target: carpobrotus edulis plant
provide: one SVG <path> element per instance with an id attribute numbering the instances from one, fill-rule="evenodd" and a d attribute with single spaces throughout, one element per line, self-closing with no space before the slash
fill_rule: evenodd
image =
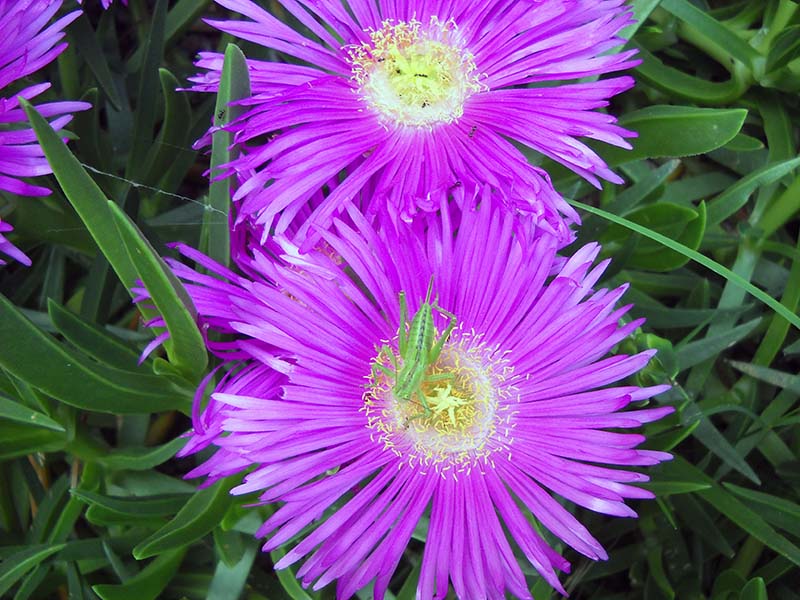
<path id="1" fill-rule="evenodd" d="M 572 81 L 624 70 L 635 64 L 631 51 L 610 52 L 624 43 L 616 34 L 631 21 L 631 13 L 621 0 L 553 0 L 545 2 L 494 0 L 485 3 L 362 0 L 345 5 L 340 2 L 281 2 L 282 7 L 304 27 L 305 34 L 297 31 L 248 0 L 217 0 L 217 4 L 242 14 L 247 20 L 210 20 L 212 25 L 234 36 L 259 44 L 293 58 L 290 62 L 249 61 L 254 97 L 242 103 L 250 110 L 231 127 L 243 154 L 228 166 L 242 180 L 234 198 L 241 201 L 239 218 L 253 218 L 267 230 L 286 231 L 297 213 L 318 190 L 326 189 L 325 198 L 296 230 L 296 241 L 326 225 L 347 203 L 356 202 L 368 218 L 385 214 L 394 222 L 411 220 L 416 213 L 433 211 L 458 188 L 457 201 L 467 209 L 476 203 L 477 189 L 489 186 L 502 193 L 503 205 L 512 212 L 532 214 L 564 244 L 571 240 L 569 225 L 578 221 L 577 214 L 552 187 L 547 172 L 532 164 L 512 141 L 558 161 L 598 186 L 600 178 L 621 181 L 580 138 L 589 138 L 624 147 L 632 133 L 616 126 L 614 116 L 594 110 L 606 106 L 609 98 L 633 86 L 632 77 L 623 76 L 581 83 Z M 222 61 L 220 54 L 204 53 L 196 65 L 208 71 L 195 78 L 195 90 L 217 91 Z"/>
<path id="2" fill-rule="evenodd" d="M 235 339 L 208 343 L 227 362 L 227 370 L 205 407 L 198 405 L 184 455 L 214 445 L 217 452 L 188 475 L 211 480 L 246 472 L 233 494 L 258 492 L 261 502 L 282 504 L 257 533 L 268 538 L 265 551 L 295 541 L 277 569 L 304 560 L 297 574 L 304 584 L 319 588 L 336 580 L 338 598 L 348 598 L 373 580 L 375 597 L 381 598 L 415 528 L 428 509 L 430 517 L 418 591 L 421 598 L 444 598 L 450 583 L 459 598 L 531 597 L 505 531 L 549 584 L 563 592 L 555 570 L 569 571 L 569 563 L 548 546 L 520 507 L 525 506 L 550 533 L 591 559 L 606 559 L 606 552 L 585 527 L 552 496 L 556 494 L 590 510 L 617 516 L 636 516 L 624 499 L 653 497 L 635 484 L 649 479 L 633 468 L 668 460 L 667 453 L 637 449 L 645 437 L 623 432 L 673 412 L 671 407 L 641 408 L 642 402 L 669 388 L 617 384 L 648 364 L 652 350 L 631 356 L 608 354 L 642 322 L 619 323 L 629 307 L 615 307 L 626 288 L 594 290 L 607 262 L 592 266 L 600 248 L 593 243 L 560 260 L 554 236 L 531 229 L 521 236 L 510 213 L 489 200 L 474 212 L 442 207 L 442 215 L 408 227 L 374 229 L 358 212 L 349 211 L 350 226 L 339 220 L 317 248 L 302 255 L 288 238 L 272 238 L 265 250 L 256 240 L 239 257 L 246 275 L 237 275 L 183 245 L 179 250 L 212 274 L 203 275 L 178 262 L 171 263 L 197 307 L 201 327 Z"/>

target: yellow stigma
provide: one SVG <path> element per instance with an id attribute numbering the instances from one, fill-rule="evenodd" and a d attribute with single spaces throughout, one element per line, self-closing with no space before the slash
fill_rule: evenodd
<path id="1" fill-rule="evenodd" d="M 466 431 L 473 423 L 476 415 L 475 406 L 473 408 L 474 398 L 470 397 L 469 392 L 462 391 L 463 396 L 458 393 L 449 382 L 443 386 L 439 385 L 434 390 L 434 394 L 426 396 L 427 401 L 430 408 L 430 415 L 422 414 L 422 418 L 432 421 L 436 420 L 445 422 L 443 429 Z"/>
<path id="2" fill-rule="evenodd" d="M 451 21 L 442 24 L 435 16 L 427 27 L 415 19 L 397 22 L 385 21 L 380 29 L 370 33 L 371 42 L 347 48 L 352 64 L 353 78 L 366 102 L 387 120 L 401 125 L 430 127 L 435 124 L 455 121 L 462 116 L 464 102 L 469 95 L 481 89 L 472 55 L 458 45 L 455 23 Z"/>
<path id="3" fill-rule="evenodd" d="M 416 394 L 405 400 L 395 397 L 392 392 L 394 381 L 391 375 L 382 371 L 370 377 L 364 397 L 364 409 L 368 418 L 368 428 L 374 431 L 373 438 L 405 459 L 408 465 L 430 467 L 439 473 L 468 471 L 477 464 L 491 464 L 491 454 L 503 447 L 506 452 L 512 440 L 511 417 L 514 413 L 513 406 L 518 400 L 513 374 L 507 360 L 494 348 L 489 348 L 475 335 L 457 328 L 444 346 L 438 359 L 429 369 L 422 387 L 425 402 Z M 392 358 L 381 350 L 374 360 L 392 370 Z"/>

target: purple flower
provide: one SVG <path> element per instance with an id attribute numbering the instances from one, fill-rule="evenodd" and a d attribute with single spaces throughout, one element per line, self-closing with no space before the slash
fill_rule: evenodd
<path id="1" fill-rule="evenodd" d="M 47 188 L 27 183 L 20 177 L 32 177 L 52 172 L 42 150 L 36 141 L 36 135 L 27 125 L 27 117 L 19 105 L 18 96 L 29 100 L 49 89 L 50 83 L 31 85 L 14 92 L 15 83 L 26 77 L 48 64 L 67 46 L 59 41 L 64 37 L 63 29 L 79 15 L 78 11 L 67 14 L 48 26 L 49 22 L 61 6 L 62 0 L 0 0 L 0 190 L 26 196 L 42 196 L 51 193 Z M 81 102 L 53 102 L 38 105 L 36 109 L 46 117 L 55 117 L 50 124 L 57 130 L 63 128 L 71 119 L 71 112 L 89 109 L 91 105 Z M 26 265 L 30 265 L 30 260 L 1 234 L 13 230 L 9 224 L 0 222 L 0 251 Z"/>
<path id="2" fill-rule="evenodd" d="M 20 250 L 5 238 L 4 234 L 13 230 L 12 226 L 4 222 L 0 218 L 0 265 L 5 265 L 6 261 L 4 260 L 3 255 L 11 258 L 27 266 L 31 266 L 31 260 Z"/>
<path id="3" fill-rule="evenodd" d="M 665 452 L 637 449 L 645 437 L 623 432 L 671 413 L 671 407 L 641 409 L 641 404 L 669 386 L 640 387 L 618 382 L 643 368 L 654 353 L 607 355 L 642 322 L 619 323 L 629 307 L 615 308 L 625 289 L 593 289 L 608 261 L 592 266 L 600 247 L 591 243 L 566 260 L 556 256 L 557 242 L 550 234 L 519 235 L 514 218 L 495 199 L 484 197 L 478 210 L 460 211 L 443 203 L 441 216 L 415 220 L 413 226 L 376 229 L 351 207 L 350 226 L 337 218 L 316 249 L 304 254 L 285 236 L 270 237 L 267 248 L 253 243 L 242 277 L 183 245 L 179 250 L 211 273 L 203 275 L 175 261 L 172 268 L 185 283 L 205 328 L 226 334 L 208 345 L 227 361 L 225 373 L 204 409 L 196 401 L 186 455 L 215 444 L 217 453 L 187 475 L 213 480 L 246 472 L 234 494 L 258 493 L 261 502 L 281 504 L 257 533 L 267 537 L 265 551 L 293 541 L 278 570 L 303 560 L 296 576 L 316 589 L 337 580 L 337 598 L 348 598 L 373 580 L 375 597 L 381 599 L 411 537 L 423 516 L 429 521 L 418 591 L 420 598 L 444 598 L 450 584 L 459 598 L 532 597 L 509 538 L 549 584 L 563 592 L 555 570 L 569 571 L 569 563 L 549 546 L 531 523 L 529 512 L 554 536 L 590 559 L 607 559 L 605 549 L 555 496 L 603 514 L 628 517 L 637 515 L 624 500 L 653 497 L 635 484 L 649 479 L 634 469 L 671 458 Z M 410 394 L 400 393 L 401 381 L 416 369 L 409 354 L 400 352 L 400 337 L 408 335 L 408 346 L 429 348 L 442 339 L 441 353 L 425 369 L 419 386 Z M 435 328 L 428 341 L 408 323 L 429 313 Z M 432 282 L 428 313 L 420 309 Z M 452 313 L 455 327 L 445 336 Z"/>
<path id="4" fill-rule="evenodd" d="M 112 4 L 113 0 L 101 0 L 102 5 L 104 9 L 108 9 L 111 4 Z M 122 3 L 127 6 L 128 2 L 128 0 L 122 0 Z M 78 4 L 82 4 L 82 0 L 78 0 Z"/>
<path id="5" fill-rule="evenodd" d="M 47 188 L 26 183 L 19 178 L 37 176 L 52 172 L 32 130 L 27 127 L 27 117 L 17 101 L 20 96 L 28 100 L 38 96 L 50 87 L 49 83 L 31 85 L 14 92 L 10 86 L 48 64 L 67 46 L 59 41 L 64 37 L 63 29 L 79 15 L 78 11 L 71 12 L 48 26 L 49 22 L 62 5 L 61 0 L 0 0 L 0 180 L 0 190 L 27 196 L 42 196 L 50 193 Z M 91 105 L 81 102 L 53 102 L 38 105 L 36 109 L 46 117 L 55 117 L 50 124 L 56 129 L 62 129 L 71 119 L 71 112 L 89 109 Z"/>
<path id="6" fill-rule="evenodd" d="M 611 53 L 625 41 L 616 34 L 632 20 L 623 0 L 588 0 L 388 1 L 280 0 L 281 6 L 304 26 L 303 35 L 248 0 L 217 0 L 218 4 L 243 14 L 248 20 L 208 21 L 223 31 L 291 57 L 292 63 L 249 60 L 254 97 L 244 103 L 251 108 L 232 128 L 245 153 L 230 165 L 243 181 L 234 198 L 242 201 L 241 215 L 255 215 L 259 223 L 280 233 L 286 230 L 298 210 L 321 188 L 327 195 L 298 233 L 301 240 L 318 226 L 326 227 L 347 203 L 355 202 L 368 217 L 385 213 L 394 221 L 409 220 L 420 211 L 434 211 L 455 188 L 465 190 L 458 199 L 465 207 L 475 203 L 476 189 L 485 185 L 504 192 L 504 203 L 510 211 L 531 214 L 556 233 L 562 245 L 572 239 L 567 227 L 579 217 L 554 190 L 545 171 L 531 164 L 517 146 L 527 147 L 558 161 L 598 186 L 600 178 L 621 181 L 578 136 L 625 147 L 632 133 L 615 125 L 615 117 L 595 110 L 608 105 L 608 99 L 632 86 L 630 76 L 595 81 L 564 83 L 626 69 L 636 64 L 630 51 Z M 196 91 L 217 91 L 223 57 L 215 53 L 202 53 L 197 65 L 208 71 L 194 79 Z"/>

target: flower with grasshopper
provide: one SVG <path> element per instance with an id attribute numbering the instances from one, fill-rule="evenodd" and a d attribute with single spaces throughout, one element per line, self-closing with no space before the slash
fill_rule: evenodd
<path id="1" fill-rule="evenodd" d="M 643 387 L 619 382 L 645 367 L 653 352 L 629 356 L 608 353 L 641 323 L 619 324 L 628 307 L 615 308 L 626 287 L 594 290 L 606 263 L 591 267 L 600 247 L 592 243 L 565 260 L 557 257 L 557 240 L 533 228 L 524 232 L 498 202 L 488 199 L 476 210 L 462 211 L 443 203 L 440 215 L 402 228 L 376 228 L 351 208 L 348 223 L 336 220 L 333 232 L 323 232 L 323 244 L 305 254 L 286 236 L 271 237 L 266 248 L 252 241 L 238 261 L 246 275 L 238 275 L 183 245 L 179 249 L 209 274 L 172 261 L 175 274 L 184 281 L 204 327 L 233 337 L 209 345 L 229 365 L 206 405 L 197 404 L 185 455 L 215 445 L 216 452 L 188 475 L 213 480 L 246 472 L 233 494 L 257 493 L 261 502 L 281 505 L 259 530 L 268 551 L 292 542 L 276 569 L 300 563 L 296 576 L 316 589 L 337 581 L 337 598 L 348 598 L 372 581 L 376 598 L 381 598 L 422 515 L 430 516 L 417 597 L 444 598 L 451 585 L 458 598 L 530 598 L 529 584 L 512 550 L 512 538 L 528 562 L 556 589 L 563 590 L 555 571 L 569 571 L 569 563 L 551 548 L 530 521 L 530 513 L 557 538 L 591 559 L 605 559 L 605 549 L 555 496 L 595 511 L 618 516 L 636 515 L 624 500 L 653 497 L 635 484 L 649 479 L 635 468 L 669 459 L 667 453 L 637 449 L 645 437 L 626 431 L 671 413 L 671 407 L 641 408 L 642 402 L 665 390 L 666 386 Z"/>

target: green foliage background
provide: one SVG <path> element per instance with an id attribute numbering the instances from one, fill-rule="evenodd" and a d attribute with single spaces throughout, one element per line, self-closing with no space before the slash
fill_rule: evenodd
<path id="1" fill-rule="evenodd" d="M 228 134 L 217 133 L 210 157 L 190 149 L 212 121 L 222 125 L 232 117 L 227 100 L 247 95 L 246 71 L 239 49 L 199 20 L 201 14 L 225 14 L 208 0 L 136 1 L 104 13 L 87 0 L 87 14 L 69 28 L 70 47 L 41 77 L 53 81 L 52 98 L 88 99 L 96 108 L 75 118 L 69 150 L 33 109 L 28 112 L 57 175 L 47 200 L 0 196 L 0 213 L 16 226 L 14 241 L 32 256 L 34 267 L 6 266 L 0 278 L 0 597 L 144 600 L 152 598 L 333 598 L 333 590 L 303 591 L 290 571 L 272 572 L 280 553 L 262 554 L 252 534 L 271 509 L 242 507 L 253 498 L 231 498 L 229 480 L 203 490 L 181 478 L 199 458 L 176 459 L 195 387 L 208 368 L 205 350 L 178 283 L 164 271 L 165 241 L 183 240 L 226 262 L 228 184 L 208 184 L 203 170 L 227 161 Z M 599 239 L 612 263 L 603 284 L 632 283 L 626 297 L 649 322 L 622 350 L 658 347 L 659 356 L 639 377 L 640 383 L 673 382 L 675 386 L 659 400 L 679 408 L 674 416 L 647 427 L 648 447 L 674 451 L 676 459 L 650 471 L 657 501 L 635 503 L 640 519 L 611 519 L 582 510 L 579 517 L 608 549 L 611 560 L 597 564 L 566 551 L 574 570 L 564 581 L 573 598 L 603 600 L 634 598 L 740 600 L 800 598 L 800 378 L 798 374 L 800 277 L 800 157 L 800 7 L 789 0 L 634 0 L 639 23 L 626 32 L 643 62 L 635 71 L 638 84 L 611 107 L 624 125 L 640 132 L 631 153 L 598 145 L 598 150 L 629 182 L 595 191 L 555 164 L 544 163 L 562 192 L 581 210 L 584 220 L 579 243 Z M 153 335 L 143 328 L 126 289 L 139 277 L 147 283 L 172 335 L 162 355 L 137 366 L 138 354 Z M 220 98 L 176 92 L 187 80 L 196 50 L 228 48 Z M 426 528 L 420 527 L 391 586 L 398 599 L 413 599 Z M 530 570 L 530 583 L 538 600 L 556 595 Z M 241 46 L 248 56 L 264 56 L 264 49 Z"/>

